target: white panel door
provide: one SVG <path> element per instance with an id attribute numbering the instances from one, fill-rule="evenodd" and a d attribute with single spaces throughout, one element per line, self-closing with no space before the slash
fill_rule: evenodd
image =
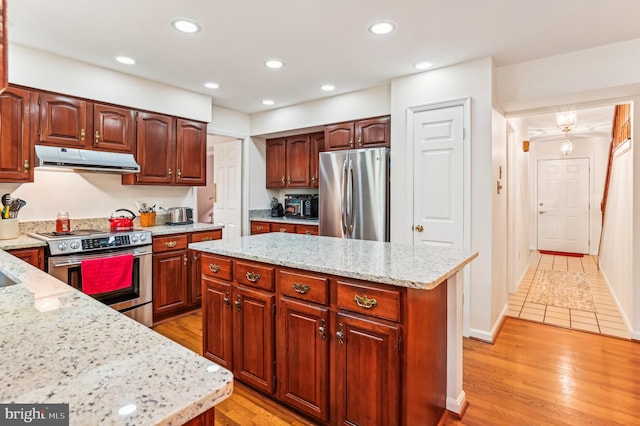
<path id="1" fill-rule="evenodd" d="M 589 253 L 590 175 L 589 158 L 577 158 L 575 159 L 539 160 L 537 170 L 537 187 L 538 249 L 543 250 L 574 253 Z"/>
<path id="2" fill-rule="evenodd" d="M 241 140 L 228 142 L 214 145 L 214 185 L 215 191 L 213 219 L 216 224 L 224 225 L 223 232 L 223 239 L 231 239 L 241 237 L 241 169 L 242 163 L 241 158 L 242 144 Z"/>
<path id="3" fill-rule="evenodd" d="M 464 175 L 463 162 L 463 106 L 456 106 L 419 112 L 414 115 L 413 143 L 414 151 L 414 244 L 421 244 L 441 246 L 450 246 L 463 249 L 463 179 Z"/>

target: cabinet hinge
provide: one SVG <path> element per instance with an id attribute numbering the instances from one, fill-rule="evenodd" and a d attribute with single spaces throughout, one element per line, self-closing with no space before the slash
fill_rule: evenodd
<path id="1" fill-rule="evenodd" d="M 399 337 L 398 340 L 398 352 L 401 352 L 402 350 L 402 337 Z"/>

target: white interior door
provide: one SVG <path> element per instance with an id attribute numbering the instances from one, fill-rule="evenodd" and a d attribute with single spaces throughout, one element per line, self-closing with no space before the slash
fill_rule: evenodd
<path id="1" fill-rule="evenodd" d="M 464 248 L 463 231 L 464 168 L 463 125 L 463 106 L 449 107 L 419 112 L 414 115 L 413 143 L 414 147 L 414 244 L 422 244 L 442 246 L 452 246 L 460 249 Z"/>
<path id="2" fill-rule="evenodd" d="M 240 140 L 216 144 L 214 146 L 214 209 L 213 213 L 214 223 L 224 225 L 223 232 L 223 239 L 231 239 L 241 237 L 241 172 L 242 160 L 241 156 L 242 146 L 242 140 Z"/>
<path id="3" fill-rule="evenodd" d="M 574 159 L 542 160 L 538 161 L 537 174 L 537 196 L 538 250 L 544 250 L 574 253 L 589 253 L 590 175 L 589 158 L 576 158 Z"/>

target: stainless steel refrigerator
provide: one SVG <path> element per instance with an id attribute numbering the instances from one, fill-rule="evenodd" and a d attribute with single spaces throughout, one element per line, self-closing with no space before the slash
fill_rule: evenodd
<path id="1" fill-rule="evenodd" d="M 319 235 L 347 238 L 380 241 L 389 241 L 389 168 L 390 164 L 388 148 L 370 148 L 364 149 L 326 152 L 320 153 L 319 166 Z"/>

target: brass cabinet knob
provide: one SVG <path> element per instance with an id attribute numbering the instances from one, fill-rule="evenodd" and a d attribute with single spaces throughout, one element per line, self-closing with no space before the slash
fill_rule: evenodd
<path id="1" fill-rule="evenodd" d="M 234 303 L 239 313 L 241 310 L 241 304 L 242 306 L 241 300 L 241 296 L 239 295 L 237 295 L 236 300 Z"/>
<path id="2" fill-rule="evenodd" d="M 177 177 L 180 178 L 181 178 L 182 174 L 181 170 L 182 169 L 178 168 L 177 173 Z"/>
<path id="3" fill-rule="evenodd" d="M 25 171 L 26 171 L 30 168 L 30 164 L 28 160 L 24 160 L 23 166 L 24 170 Z"/>
<path id="4" fill-rule="evenodd" d="M 171 168 L 169 168 L 168 171 L 168 175 L 169 177 L 172 176 L 173 172 Z"/>
<path id="5" fill-rule="evenodd" d="M 338 338 L 339 342 L 341 345 L 344 344 L 344 336 L 343 325 L 341 322 L 338 327 L 338 331 L 336 333 L 336 337 Z"/>
<path id="6" fill-rule="evenodd" d="M 100 141 L 100 132 L 97 130 L 96 129 L 94 136 L 96 144 L 97 143 Z"/>
<path id="7" fill-rule="evenodd" d="M 230 307 L 230 303 L 229 292 L 227 292 L 226 291 L 225 296 L 223 299 L 224 304 L 228 307 Z"/>
<path id="8" fill-rule="evenodd" d="M 212 273 L 216 273 L 220 271 L 221 269 L 220 265 L 214 264 L 209 264 L 209 269 Z"/>
<path id="9" fill-rule="evenodd" d="M 281 181 L 281 182 L 284 186 L 285 182 L 285 178 L 286 177 L 282 176 Z"/>
<path id="10" fill-rule="evenodd" d="M 80 134 L 80 140 L 83 141 L 85 140 L 86 132 L 85 128 L 81 129 Z"/>
<path id="11" fill-rule="evenodd" d="M 321 319 L 320 324 L 319 328 L 318 326 L 318 331 L 322 339 L 325 340 L 326 338 L 326 323 L 324 319 Z"/>
<path id="12" fill-rule="evenodd" d="M 177 241 L 173 240 L 174 241 L 169 241 L 164 243 L 164 245 L 168 248 L 172 248 L 176 246 L 177 245 Z"/>
<path id="13" fill-rule="evenodd" d="M 424 228 L 422 225 L 416 225 L 415 228 L 416 231 L 419 232 L 423 232 Z"/>

